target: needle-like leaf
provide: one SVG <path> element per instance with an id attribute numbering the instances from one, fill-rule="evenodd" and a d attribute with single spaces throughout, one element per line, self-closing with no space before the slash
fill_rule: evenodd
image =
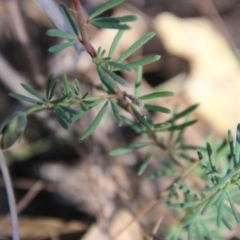
<path id="1" fill-rule="evenodd" d="M 154 36 L 155 36 L 155 33 L 153 32 L 151 32 L 147 34 L 141 38 L 126 50 L 120 57 L 117 61 L 117 62 L 121 63 L 142 46 Z"/>
<path id="2" fill-rule="evenodd" d="M 98 16 L 102 13 L 124 2 L 126 0 L 111 0 L 107 2 L 96 9 L 89 17 L 91 19 L 92 19 Z"/>
<path id="3" fill-rule="evenodd" d="M 101 120 L 105 114 L 107 109 L 108 103 L 108 101 L 107 101 L 99 112 L 98 114 L 88 129 L 83 135 L 80 140 L 82 140 L 86 138 L 93 133 L 93 132 L 99 124 Z"/>

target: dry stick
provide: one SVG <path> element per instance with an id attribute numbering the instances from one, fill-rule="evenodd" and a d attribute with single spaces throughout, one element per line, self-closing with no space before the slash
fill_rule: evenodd
<path id="1" fill-rule="evenodd" d="M 115 235 L 113 238 L 113 240 L 115 240 L 124 232 L 130 227 L 132 226 L 132 224 L 139 220 L 142 216 L 146 214 L 157 202 L 159 200 L 155 199 L 154 199 L 145 206 L 144 207 L 144 208 L 140 210 L 138 214 L 128 223 L 127 223 L 125 227 L 124 227 L 120 230 Z"/>
<path id="2" fill-rule="evenodd" d="M 12 182 L 13 188 L 16 188 L 25 190 L 29 190 L 36 182 L 36 181 L 40 181 L 35 179 L 34 180 L 30 179 L 19 178 L 15 178 L 11 180 L 13 181 Z M 44 189 L 45 191 L 54 192 L 55 190 L 55 185 L 56 184 L 44 183 Z M 0 178 L 0 186 L 4 186 L 4 183 L 2 178 Z M 31 189 L 31 191 L 35 191 L 35 189 Z"/>
<path id="3" fill-rule="evenodd" d="M 164 190 L 163 191 L 159 197 L 152 200 L 142 209 L 138 212 L 138 213 L 130 222 L 126 224 L 126 226 L 121 229 L 113 238 L 113 240 L 115 240 L 125 231 L 130 227 L 132 226 L 132 224 L 139 220 L 142 216 L 146 214 L 158 201 L 160 197 L 166 194 L 173 184 L 179 181 L 183 178 L 187 176 L 200 162 L 201 161 L 197 160 L 191 165 L 190 165 L 182 175 L 173 180 L 172 184 L 171 184 Z"/>
<path id="4" fill-rule="evenodd" d="M 15 199 L 14 195 L 11 181 L 7 165 L 3 154 L 1 150 L 0 151 L 0 165 L 2 173 L 6 188 L 8 200 L 10 211 L 12 227 L 12 234 L 13 240 L 19 240 L 19 236 L 18 219 L 16 205 Z"/>
<path id="5" fill-rule="evenodd" d="M 158 221 L 156 223 L 151 234 L 152 238 L 151 236 L 150 240 L 154 240 L 155 238 L 155 234 L 156 236 L 157 231 L 159 228 L 162 222 L 163 218 L 163 216 L 160 216 Z"/>
<path id="6" fill-rule="evenodd" d="M 212 21 L 215 25 L 222 33 L 225 37 L 229 43 L 233 51 L 237 49 L 237 47 L 233 39 L 219 13 L 217 9 L 212 0 L 193 0 L 193 2 L 198 10 L 204 15 L 206 15 L 209 19 L 213 20 Z"/>
<path id="7" fill-rule="evenodd" d="M 28 205 L 36 196 L 45 186 L 45 184 L 41 181 L 37 181 L 29 190 L 23 198 L 17 203 L 16 210 L 18 214 L 24 210 Z M 10 219 L 10 215 L 7 215 L 2 221 L 0 227 L 2 229 L 3 229 Z"/>

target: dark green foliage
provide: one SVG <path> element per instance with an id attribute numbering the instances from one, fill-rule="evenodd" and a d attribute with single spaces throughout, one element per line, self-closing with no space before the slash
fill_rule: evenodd
<path id="1" fill-rule="evenodd" d="M 98 114 L 88 129 L 81 138 L 81 140 L 85 139 L 87 137 L 92 134 L 92 132 L 96 129 L 100 122 L 106 112 L 108 104 L 108 101 L 107 101 L 99 112 Z"/>
<path id="2" fill-rule="evenodd" d="M 2 136 L 0 144 L 1 149 L 6 149 L 12 146 L 16 141 L 20 141 L 22 137 L 27 124 L 27 114 L 24 112 L 16 112 L 13 117 L 9 118 L 3 125 L 1 129 L 0 133 Z"/>
<path id="3" fill-rule="evenodd" d="M 107 2 L 96 9 L 89 17 L 91 19 L 92 19 L 98 16 L 104 12 L 124 2 L 126 0 L 111 0 Z"/>
<path id="4" fill-rule="evenodd" d="M 232 229 L 233 222 L 240 223 L 240 213 L 237 209 L 238 202 L 236 196 L 240 197 L 240 192 L 237 191 L 240 178 L 240 172 L 236 158 L 235 152 L 238 144 L 238 142 L 234 145 L 231 131 L 228 132 L 229 148 L 228 153 L 225 153 L 225 160 L 229 166 L 225 171 L 221 171 L 217 166 L 215 155 L 219 157 L 222 155 L 213 153 L 212 147 L 208 142 L 206 146 L 206 153 L 203 155 L 199 150 L 198 155 L 202 169 L 208 177 L 210 181 L 204 190 L 199 200 L 198 201 L 187 187 L 180 188 L 185 195 L 185 199 L 181 202 L 173 203 L 176 194 L 169 193 L 168 201 L 168 206 L 176 209 L 187 208 L 186 214 L 182 221 L 182 227 L 186 228 L 188 232 L 188 239 L 190 239 L 194 236 L 199 236 L 200 232 L 205 237 L 216 237 L 209 228 L 215 221 L 216 228 L 220 228 L 224 226 L 230 230 Z M 200 220 L 206 224 L 201 231 L 197 231 L 196 226 Z M 239 126 L 237 129 L 236 139 L 238 139 L 239 131 Z M 211 214 L 212 218 L 206 218 L 206 216 Z M 227 156 L 230 156 L 230 162 L 228 162 Z M 206 161 L 204 155 L 208 155 Z M 174 186 L 176 189 L 176 184 Z"/>
<path id="5" fill-rule="evenodd" d="M 66 4 L 60 3 L 60 6 L 61 10 L 65 17 L 71 27 L 73 31 L 76 35 L 77 37 L 79 34 L 77 28 L 67 8 L 65 5 Z"/>
<path id="6" fill-rule="evenodd" d="M 98 16 L 106 11 L 124 2 L 124 0 L 110 0 L 94 11 L 86 22 L 98 27 L 118 29 L 117 33 L 111 45 L 108 53 L 101 47 L 91 51 L 87 48 L 91 48 L 90 42 L 84 42 L 83 33 L 79 31 L 66 6 L 61 2 L 60 8 L 72 30 L 68 33 L 57 29 L 51 29 L 46 32 L 47 36 L 63 38 L 66 42 L 50 47 L 49 52 L 55 52 L 60 51 L 79 42 L 83 44 L 95 65 L 104 94 L 92 96 L 90 91 L 83 92 L 79 80 L 69 80 L 65 73 L 60 81 L 55 81 L 51 73 L 46 81 L 45 91 L 44 95 L 26 84 L 20 84 L 34 98 L 15 93 L 8 93 L 12 97 L 21 101 L 25 101 L 34 105 L 24 112 L 19 112 L 4 123 L 1 129 L 1 148 L 6 149 L 12 146 L 15 142 L 20 140 L 26 127 L 28 114 L 34 114 L 45 110 L 55 113 L 56 118 L 62 127 L 67 129 L 94 107 L 102 103 L 103 105 L 81 138 L 82 141 L 94 132 L 106 114 L 109 102 L 111 106 L 111 112 L 119 126 L 126 125 L 132 128 L 138 135 L 138 140 L 128 145 L 111 151 L 110 156 L 116 156 L 138 150 L 145 151 L 139 165 L 138 176 L 146 174 L 151 179 L 167 176 L 175 177 L 175 181 L 169 189 L 167 201 L 168 207 L 180 211 L 184 215 L 177 225 L 173 226 L 166 235 L 167 240 L 184 238 L 193 239 L 222 239 L 222 228 L 232 229 L 235 223 L 240 223 L 240 215 L 238 211 L 240 202 L 240 169 L 240 125 L 237 126 L 236 143 L 229 130 L 228 135 L 228 145 L 221 140 L 213 144 L 207 143 L 206 147 L 196 146 L 185 141 L 184 134 L 186 129 L 198 121 L 190 119 L 190 115 L 200 104 L 194 104 L 181 112 L 175 107 L 172 111 L 166 107 L 147 103 L 153 99 L 174 96 L 173 92 L 167 91 L 150 93 L 146 95 L 140 93 L 144 65 L 151 63 L 160 59 L 159 55 L 147 56 L 132 62 L 127 61 L 129 57 L 155 36 L 154 32 L 147 33 L 126 50 L 116 61 L 113 57 L 124 32 L 130 28 L 126 23 L 137 20 L 137 16 L 107 17 Z M 207 184 L 203 190 L 189 188 L 186 178 L 185 171 L 190 169 Z M 134 94 L 129 93 L 127 82 L 121 74 L 117 74 L 116 71 L 135 71 L 136 76 Z M 171 114 L 168 120 L 155 123 L 153 115 L 157 112 Z M 158 162 L 154 169 L 150 168 L 152 161 Z M 190 151 L 198 155 L 198 160 Z M 120 114 L 127 111 L 128 115 Z"/>

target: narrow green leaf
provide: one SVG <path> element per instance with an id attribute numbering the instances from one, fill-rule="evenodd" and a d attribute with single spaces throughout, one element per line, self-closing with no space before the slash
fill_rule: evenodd
<path id="1" fill-rule="evenodd" d="M 76 36 L 60 30 L 58 29 L 50 29 L 45 33 L 49 36 L 58 37 L 72 40 L 76 40 Z"/>
<path id="2" fill-rule="evenodd" d="M 48 49 L 48 51 L 53 53 L 56 52 L 61 51 L 75 44 L 76 42 L 76 40 L 71 40 L 71 41 L 64 43 L 53 46 Z"/>
<path id="3" fill-rule="evenodd" d="M 64 111 L 69 113 L 72 114 L 76 114 L 79 112 L 75 110 L 65 106 L 60 106 L 62 105 L 58 106 Z"/>
<path id="4" fill-rule="evenodd" d="M 194 223 L 190 223 L 188 227 L 188 240 L 192 240 L 193 239 L 193 235 Z"/>
<path id="5" fill-rule="evenodd" d="M 145 118 L 146 117 L 143 117 L 132 105 L 132 109 L 134 114 L 140 123 L 142 124 L 147 128 L 153 130 L 154 128 L 154 126 L 149 123 Z"/>
<path id="6" fill-rule="evenodd" d="M 107 101 L 99 112 L 98 114 L 86 132 L 85 132 L 80 140 L 82 140 L 86 138 L 90 135 L 92 134 L 92 133 L 96 128 L 99 124 L 105 113 L 107 109 L 108 103 L 108 101 Z"/>
<path id="7" fill-rule="evenodd" d="M 149 161 L 153 153 L 153 148 L 150 148 L 144 158 L 141 165 L 139 170 L 138 172 L 138 176 L 142 175 L 146 169 L 149 164 Z"/>
<path id="8" fill-rule="evenodd" d="M 107 64 L 112 67 L 114 67 L 114 70 L 123 70 L 131 72 L 132 70 L 132 68 L 126 65 L 120 63 L 108 61 Z"/>
<path id="9" fill-rule="evenodd" d="M 107 57 L 103 58 L 101 58 L 102 63 L 103 62 L 107 62 L 111 60 L 111 58 Z M 103 51 L 105 51 L 104 49 Z"/>
<path id="10" fill-rule="evenodd" d="M 67 8 L 64 3 L 60 3 L 60 7 L 62 12 L 66 18 L 73 30 L 77 37 L 78 36 L 79 36 L 77 28 Z"/>
<path id="11" fill-rule="evenodd" d="M 234 205 L 234 203 L 231 197 L 227 191 L 227 193 L 228 198 L 230 205 L 231 209 L 237 223 L 239 223 L 240 222 L 239 215 L 239 214 L 236 209 Z"/>
<path id="12" fill-rule="evenodd" d="M 162 91 L 164 92 L 155 92 L 150 94 L 144 95 L 139 97 L 140 100 L 147 100 L 156 98 L 169 97 L 174 96 L 174 93 L 172 92 L 166 91 Z"/>
<path id="13" fill-rule="evenodd" d="M 103 21 L 103 22 L 99 20 L 95 19 L 93 19 L 92 21 L 91 19 L 91 24 L 97 27 L 102 28 L 116 29 L 123 30 L 127 30 L 131 28 L 129 26 L 125 24 L 121 24 L 116 22 L 107 22 Z"/>
<path id="14" fill-rule="evenodd" d="M 70 90 L 69 82 L 66 74 L 63 74 L 62 76 L 65 90 L 66 95 L 67 94 L 69 94 Z"/>
<path id="15" fill-rule="evenodd" d="M 176 125 L 173 126 L 162 130 L 160 131 L 175 131 L 182 130 L 187 127 L 196 123 L 198 120 L 193 120 L 182 124 Z"/>
<path id="16" fill-rule="evenodd" d="M 55 81 L 52 86 L 51 89 L 48 99 L 48 100 L 52 99 L 53 96 L 56 90 L 56 89 L 58 82 L 59 81 Z"/>
<path id="17" fill-rule="evenodd" d="M 206 147 L 207 151 L 210 164 L 211 168 L 213 172 L 217 172 L 215 162 L 213 157 L 212 156 L 212 151 L 211 146 L 207 141 L 207 146 Z"/>
<path id="18" fill-rule="evenodd" d="M 239 166 L 240 163 L 240 124 L 237 125 L 236 138 L 236 142 L 235 147 L 237 162 Z"/>
<path id="19" fill-rule="evenodd" d="M 124 15 L 126 16 L 118 17 L 103 17 L 95 18 L 89 22 L 94 21 L 102 22 L 113 23 L 119 23 L 130 22 L 135 21 L 137 20 L 137 16 L 133 15 Z"/>
<path id="20" fill-rule="evenodd" d="M 121 55 L 117 61 L 117 62 L 121 63 L 142 46 L 154 36 L 155 36 L 155 33 L 153 32 L 149 32 L 151 33 L 148 33 L 141 38 L 131 46 Z"/>
<path id="21" fill-rule="evenodd" d="M 84 109 L 83 108 L 79 110 L 77 114 L 74 115 L 71 119 L 71 124 L 75 123 L 78 119 L 79 119 L 88 111 L 92 108 L 101 103 L 104 99 L 100 99 L 100 100 L 94 102 L 90 104 L 86 105 Z M 81 106 L 83 105 L 82 103 Z"/>
<path id="22" fill-rule="evenodd" d="M 65 116 L 62 114 L 64 113 L 60 108 L 56 108 L 56 111 L 55 109 L 57 117 L 59 122 L 63 128 L 67 130 L 69 126 L 68 125 L 67 121 L 65 120 Z"/>
<path id="23" fill-rule="evenodd" d="M 42 103 L 36 100 L 23 95 L 11 92 L 8 94 L 8 95 L 12 97 L 21 101 L 25 101 L 36 105 L 42 105 Z"/>
<path id="24" fill-rule="evenodd" d="M 56 110 L 56 112 L 58 112 L 62 119 L 68 123 L 68 124 L 71 123 L 71 119 L 67 116 L 65 112 L 61 107 L 57 107 Z"/>
<path id="25" fill-rule="evenodd" d="M 108 56 L 109 57 L 112 59 L 115 51 L 122 36 L 124 32 L 124 30 L 119 30 L 116 35 L 111 45 Z"/>
<path id="26" fill-rule="evenodd" d="M 229 221 L 226 219 L 224 215 L 222 217 L 222 221 L 227 228 L 231 231 L 232 231 L 232 229 L 230 225 L 229 226 Z"/>
<path id="27" fill-rule="evenodd" d="M 82 99 L 84 99 L 88 96 L 90 92 L 89 91 L 87 92 L 83 95 Z"/>
<path id="28" fill-rule="evenodd" d="M 194 105 L 193 105 L 186 109 L 181 112 L 180 112 L 176 114 L 170 119 L 166 122 L 174 122 L 176 120 L 189 114 L 196 109 L 199 105 L 200 104 L 196 104 Z"/>
<path id="29" fill-rule="evenodd" d="M 67 97 L 69 96 L 65 95 L 64 96 L 58 99 L 51 101 L 50 102 L 50 103 L 55 104 L 56 104 L 63 102 L 66 98 L 67 100 Z"/>
<path id="30" fill-rule="evenodd" d="M 211 195 L 211 197 L 206 204 L 202 210 L 201 214 L 204 215 L 202 214 L 206 214 L 205 213 L 217 200 L 221 193 L 221 191 L 216 192 L 212 197 Z"/>
<path id="31" fill-rule="evenodd" d="M 142 58 L 142 59 L 132 62 L 125 64 L 128 66 L 132 68 L 136 68 L 140 66 L 146 65 L 159 60 L 160 58 L 160 56 L 158 55 L 153 55 L 151 56 Z"/>
<path id="32" fill-rule="evenodd" d="M 163 170 L 157 170 L 159 171 L 155 171 L 149 174 L 148 177 L 149 179 L 153 179 L 158 178 L 164 175 L 165 175 Z"/>
<path id="33" fill-rule="evenodd" d="M 223 203 L 223 199 L 220 203 L 220 204 L 217 211 L 217 221 L 216 221 L 218 229 L 220 227 L 221 227 L 222 220 L 223 210 L 222 212 L 223 208 L 222 210 L 223 206 L 222 208 Z"/>
<path id="34" fill-rule="evenodd" d="M 134 96 L 137 97 L 140 95 L 140 90 L 142 79 L 142 68 L 143 70 L 142 66 L 140 66 L 137 68 L 137 72 L 135 84 L 135 89 Z"/>
<path id="35" fill-rule="evenodd" d="M 116 105 L 115 100 L 111 100 L 111 105 L 113 113 L 117 121 L 119 126 L 122 126 L 122 119 L 120 113 L 119 115 L 119 110 L 117 104 Z"/>
<path id="36" fill-rule="evenodd" d="M 100 56 L 101 58 L 105 55 L 106 51 L 105 49 L 101 52 Z M 109 58 L 109 60 L 110 60 L 110 59 Z"/>
<path id="37" fill-rule="evenodd" d="M 98 47 L 97 52 L 97 56 L 100 56 L 102 48 L 100 47 L 102 46 Z"/>
<path id="38" fill-rule="evenodd" d="M 46 101 L 46 100 L 41 94 L 31 87 L 25 84 L 21 83 L 21 86 L 27 91 L 34 96 L 38 98 L 42 101 Z"/>
<path id="39" fill-rule="evenodd" d="M 70 84 L 69 83 L 70 92 L 69 97 L 70 97 L 74 94 L 76 96 L 80 95 L 79 94 L 78 90 L 74 87 L 76 86 L 74 86 Z"/>
<path id="40" fill-rule="evenodd" d="M 135 150 L 138 149 L 151 145 L 153 144 L 149 142 L 137 142 L 139 143 L 134 143 L 129 145 L 122 148 L 120 148 L 113 150 L 109 153 L 111 157 L 112 156 L 116 156 L 124 154 Z"/>
<path id="41" fill-rule="evenodd" d="M 126 124 L 132 128 L 136 133 L 141 134 L 143 133 L 143 130 L 139 124 L 123 116 L 122 117 L 122 118 L 125 124 Z"/>
<path id="42" fill-rule="evenodd" d="M 221 210 L 219 211 L 223 211 L 222 207 L 224 207 L 224 202 L 226 197 L 226 193 L 228 189 L 229 183 L 225 185 L 225 186 L 221 191 L 221 193 L 216 202 L 216 204 L 218 207 L 218 211 Z M 221 221 L 221 218 L 220 219 Z"/>
<path id="43" fill-rule="evenodd" d="M 121 77 L 115 73 L 111 71 L 107 68 L 103 66 L 102 67 L 102 68 L 105 72 L 106 73 L 114 80 L 124 86 L 128 85 L 127 84 L 127 82 Z"/>
<path id="44" fill-rule="evenodd" d="M 160 106 L 145 104 L 144 103 L 144 108 L 154 111 L 156 111 L 166 113 L 170 113 L 171 111 L 167 108 Z"/>
<path id="45" fill-rule="evenodd" d="M 200 203 L 201 201 L 202 200 L 199 200 L 195 201 L 184 202 L 178 203 L 169 203 L 166 205 L 170 208 L 180 209 L 184 209 L 194 207 Z"/>
<path id="46" fill-rule="evenodd" d="M 237 167 L 238 165 L 234 149 L 234 144 L 232 134 L 230 130 L 229 129 L 228 133 L 229 147 L 230 145 L 231 158 L 233 159 L 234 167 Z"/>
<path id="47" fill-rule="evenodd" d="M 126 0 L 109 0 L 109 1 L 97 8 L 89 17 L 91 19 L 92 19 L 98 16 L 102 13 L 124 2 Z"/>
<path id="48" fill-rule="evenodd" d="M 117 92 L 117 88 L 115 84 L 112 81 L 112 80 L 107 77 L 104 73 L 102 67 L 98 65 L 97 68 L 98 73 L 102 82 L 108 89 L 111 93 L 115 93 Z"/>
<path id="49" fill-rule="evenodd" d="M 54 80 L 53 79 L 53 74 L 50 74 L 48 77 L 46 84 L 46 97 L 49 101 L 50 97 L 49 99 L 50 91 L 51 91 Z"/>
<path id="50" fill-rule="evenodd" d="M 205 149 L 207 148 L 198 146 L 190 145 L 182 145 L 180 146 L 176 149 L 190 150 L 207 150 Z"/>
<path id="51" fill-rule="evenodd" d="M 198 207 L 197 207 L 193 213 L 185 218 L 185 219 L 182 223 L 183 228 L 184 226 L 188 226 L 190 223 L 194 222 L 198 215 L 199 217 L 201 210 L 201 205 Z"/>
<path id="52" fill-rule="evenodd" d="M 78 80 L 76 78 L 75 80 L 74 83 L 75 81 L 75 86 L 78 91 L 79 95 L 81 95 L 81 86 Z"/>

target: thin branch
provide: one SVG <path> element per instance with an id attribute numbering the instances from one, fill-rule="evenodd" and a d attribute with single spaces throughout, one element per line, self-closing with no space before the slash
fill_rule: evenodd
<path id="1" fill-rule="evenodd" d="M 153 229 L 153 231 L 152 231 L 150 240 L 155 240 L 156 238 L 156 234 L 162 222 L 163 218 L 163 216 L 160 216 Z"/>
<path id="2" fill-rule="evenodd" d="M 81 0 L 73 0 L 73 3 L 77 13 L 77 16 L 79 25 L 79 29 L 82 37 L 81 42 L 85 48 L 86 50 L 92 58 L 98 57 L 95 50 L 91 44 L 89 40 L 88 31 L 87 33 L 85 20 L 84 18 L 82 8 L 80 1 Z"/>
<path id="3" fill-rule="evenodd" d="M 15 199 L 14 195 L 11 181 L 7 165 L 3 154 L 1 150 L 0 151 L 0 165 L 2 173 L 6 188 L 8 199 L 9 206 L 10 210 L 12 227 L 12 234 L 13 240 L 19 240 L 19 234 L 18 217 L 17 212 Z"/>
<path id="4" fill-rule="evenodd" d="M 157 203 L 157 199 L 155 199 L 153 200 L 146 205 L 134 218 L 121 229 L 116 233 L 112 240 L 114 240 L 118 239 L 123 232 L 124 232 L 130 227 L 144 215 Z"/>
<path id="5" fill-rule="evenodd" d="M 42 191 L 45 186 L 45 184 L 41 181 L 40 180 L 38 181 L 32 185 L 32 186 L 23 198 L 18 202 L 16 207 L 17 211 L 18 214 L 24 210 L 29 204 L 37 195 L 40 191 Z M 6 223 L 8 223 L 9 219 L 10 219 L 10 215 L 7 215 L 2 221 L 0 227 L 2 229 L 4 228 Z"/>
<path id="6" fill-rule="evenodd" d="M 139 211 L 137 215 L 120 230 L 115 235 L 113 238 L 113 240 L 115 240 L 124 232 L 143 216 L 151 209 L 153 208 L 161 197 L 167 193 L 173 184 L 178 182 L 189 174 L 200 162 L 199 160 L 196 160 L 193 164 L 188 167 L 181 175 L 181 176 L 174 179 L 171 184 L 167 187 L 161 192 L 160 196 L 152 200 Z M 160 220 L 159 221 L 161 224 Z"/>

